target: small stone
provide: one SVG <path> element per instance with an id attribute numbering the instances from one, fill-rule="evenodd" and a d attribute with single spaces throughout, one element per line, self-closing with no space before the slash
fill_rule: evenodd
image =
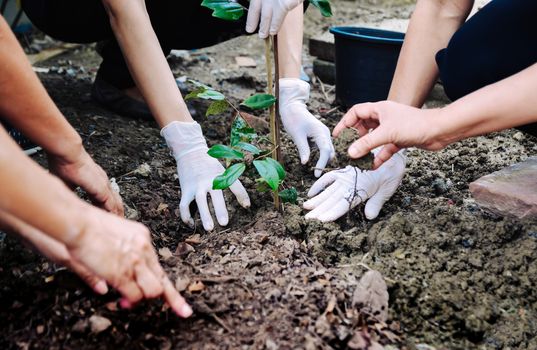
<path id="1" fill-rule="evenodd" d="M 184 257 L 191 253 L 195 251 L 194 247 L 187 243 L 183 242 L 179 243 L 176 249 L 175 254 L 179 256 L 180 257 Z"/>
<path id="2" fill-rule="evenodd" d="M 480 206 L 500 215 L 516 217 L 520 219 L 533 218 L 537 218 L 537 181 L 537 157 L 532 157 L 525 161 L 511 166 L 485 176 L 470 184 L 470 192 Z"/>
<path id="3" fill-rule="evenodd" d="M 92 333 L 93 333 L 97 334 L 102 332 L 109 328 L 112 324 L 110 320 L 104 317 L 96 315 L 92 315 L 89 320 Z"/>
<path id="4" fill-rule="evenodd" d="M 74 324 L 72 328 L 72 332 L 77 333 L 84 333 L 87 329 L 89 325 L 87 319 L 80 319 Z"/>
<path id="5" fill-rule="evenodd" d="M 43 325 L 38 325 L 36 328 L 36 333 L 39 335 L 43 334 L 45 329 L 45 326 Z"/>
<path id="6" fill-rule="evenodd" d="M 257 64 L 255 60 L 250 57 L 244 56 L 236 56 L 235 59 L 236 62 L 239 67 L 256 67 Z"/>
<path id="7" fill-rule="evenodd" d="M 525 139 L 526 138 L 525 134 L 519 131 L 520 132 L 516 132 L 513 136 L 513 140 L 514 139 L 518 141 L 521 141 Z"/>
<path id="8" fill-rule="evenodd" d="M 138 168 L 133 171 L 133 175 L 134 174 L 140 175 L 144 177 L 148 177 L 151 173 L 151 168 L 149 164 L 145 163 L 142 163 Z"/>

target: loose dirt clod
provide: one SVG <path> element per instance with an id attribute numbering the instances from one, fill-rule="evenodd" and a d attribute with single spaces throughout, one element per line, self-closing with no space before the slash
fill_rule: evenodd
<path id="1" fill-rule="evenodd" d="M 388 308 L 389 296 L 386 284 L 381 274 L 377 271 L 367 271 L 360 280 L 353 296 L 353 306 L 362 312 L 366 312 L 372 315 L 380 321 L 386 322 L 388 318 Z"/>

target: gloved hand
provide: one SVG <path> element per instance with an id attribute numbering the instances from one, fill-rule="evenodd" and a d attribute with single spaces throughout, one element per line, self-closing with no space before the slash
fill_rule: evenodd
<path id="1" fill-rule="evenodd" d="M 249 33 L 254 33 L 259 23 L 259 36 L 263 39 L 269 35 L 276 35 L 278 32 L 284 20 L 287 13 L 303 2 L 303 0 L 251 0 L 248 12 L 246 27 L 246 31 Z"/>
<path id="2" fill-rule="evenodd" d="M 172 152 L 177 162 L 179 179 L 181 190 L 180 213 L 182 221 L 194 228 L 194 222 L 189 209 L 191 203 L 195 198 L 203 226 L 205 230 L 210 231 L 214 228 L 214 224 L 207 201 L 207 194 L 210 193 L 216 217 L 219 224 L 223 227 L 229 223 L 228 214 L 222 190 L 212 190 L 213 179 L 225 172 L 224 168 L 217 159 L 211 157 L 207 154 L 208 148 L 199 124 L 195 122 L 191 123 L 175 121 L 163 128 L 161 132 Z M 249 196 L 240 181 L 236 181 L 230 188 L 238 200 L 240 205 L 247 209 L 250 205 Z"/>
<path id="3" fill-rule="evenodd" d="M 363 171 L 356 167 L 348 166 L 344 169 L 333 171 L 324 175 L 313 185 L 308 194 L 311 199 L 304 203 L 304 208 L 311 211 L 306 215 L 306 219 L 317 219 L 324 222 L 334 221 L 362 202 L 367 201 L 365 208 L 365 215 L 367 219 L 371 220 L 376 218 L 385 202 L 392 197 L 401 182 L 404 175 L 406 162 L 405 149 L 396 154 L 376 170 L 368 171 Z M 380 152 L 377 148 L 373 153 Z"/>
<path id="4" fill-rule="evenodd" d="M 320 152 L 320 156 L 314 171 L 315 176 L 319 177 L 329 161 L 335 157 L 335 150 L 332 142 L 330 130 L 320 121 L 307 110 L 306 103 L 309 99 L 310 88 L 309 84 L 299 79 L 284 78 L 279 80 L 279 105 L 282 122 L 284 129 L 291 137 L 298 149 L 302 165 L 306 164 L 310 156 L 310 148 L 308 140 L 310 138 L 314 141 Z"/>

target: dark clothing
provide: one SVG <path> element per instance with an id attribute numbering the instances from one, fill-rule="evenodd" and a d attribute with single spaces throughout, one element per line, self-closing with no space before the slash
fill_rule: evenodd
<path id="1" fill-rule="evenodd" d="M 447 48 L 438 52 L 436 59 L 440 72 L 440 77 L 447 95 L 452 100 L 456 100 L 481 88 L 497 82 L 515 74 L 537 63 L 537 0 L 493 0 L 465 23 L 454 35 L 450 41 Z M 537 136 L 537 123 L 520 128 Z"/>
<path id="2" fill-rule="evenodd" d="M 103 42 L 99 50 L 103 60 L 98 73 L 99 78 L 120 89 L 131 87 L 135 85 L 111 28 L 109 18 L 103 5 L 100 0 L 22 0 L 22 6 L 25 12 L 35 26 L 52 37 L 62 41 L 80 43 Z M 207 47 L 230 39 L 245 34 L 245 16 L 239 21 L 227 21 L 212 17 L 212 11 L 200 5 L 201 0 L 146 0 L 146 5 L 152 24 L 165 56 L 173 49 L 193 49 Z"/>

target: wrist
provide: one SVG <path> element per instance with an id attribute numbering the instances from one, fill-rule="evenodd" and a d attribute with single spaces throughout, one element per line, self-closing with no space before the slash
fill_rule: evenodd
<path id="1" fill-rule="evenodd" d="M 62 162 L 67 164 L 76 163 L 86 152 L 83 145 L 83 142 L 79 134 L 75 132 L 73 135 L 64 138 L 60 138 L 59 141 L 54 144 L 54 147 L 50 147 L 46 148 L 47 154 L 56 158 Z"/>
<path id="2" fill-rule="evenodd" d="M 164 127 L 161 131 L 161 136 L 164 137 L 168 146 L 171 150 L 176 160 L 179 161 L 185 155 L 195 151 L 202 150 L 204 151 L 209 150 L 207 144 L 202 132 L 201 126 L 196 122 L 185 122 L 173 121 Z"/>

